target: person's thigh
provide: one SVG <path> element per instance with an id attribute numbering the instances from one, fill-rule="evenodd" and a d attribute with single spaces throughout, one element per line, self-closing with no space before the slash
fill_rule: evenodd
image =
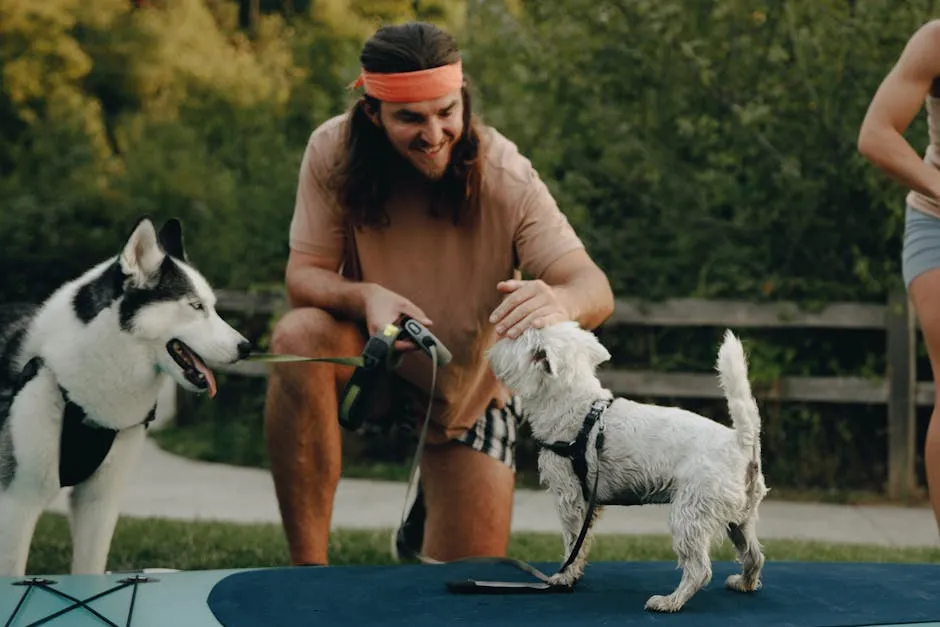
<path id="1" fill-rule="evenodd" d="M 933 372 L 934 379 L 940 378 L 940 267 L 923 272 L 912 281 L 909 289 L 909 293 L 924 340 Z M 936 387 L 935 392 L 935 402 L 940 401 L 940 387 Z"/>

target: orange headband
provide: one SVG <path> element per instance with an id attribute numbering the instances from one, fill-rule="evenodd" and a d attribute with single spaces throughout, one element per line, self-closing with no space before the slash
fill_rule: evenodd
<path id="1" fill-rule="evenodd" d="M 349 86 L 352 88 L 365 87 L 365 93 L 382 101 L 391 102 L 417 102 L 439 98 L 463 86 L 462 62 L 459 60 L 452 64 L 419 71 L 396 73 L 375 73 L 362 70 L 357 80 Z"/>

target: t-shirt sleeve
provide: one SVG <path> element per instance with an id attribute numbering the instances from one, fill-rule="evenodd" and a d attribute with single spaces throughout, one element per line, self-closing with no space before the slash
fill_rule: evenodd
<path id="1" fill-rule="evenodd" d="M 519 267 L 523 271 L 538 279 L 554 261 L 571 251 L 584 248 L 584 244 L 571 225 L 565 214 L 561 211 L 547 186 L 527 159 L 517 153 L 516 159 L 521 160 L 515 167 L 520 168 L 525 182 L 518 207 L 516 207 L 517 223 L 514 238 Z"/>
<path id="2" fill-rule="evenodd" d="M 327 186 L 329 166 L 312 136 L 305 150 L 299 170 L 297 190 L 294 210 L 289 231 L 289 244 L 292 249 L 335 261 L 338 269 L 342 261 L 344 250 L 344 227 L 342 215 L 334 194 Z"/>

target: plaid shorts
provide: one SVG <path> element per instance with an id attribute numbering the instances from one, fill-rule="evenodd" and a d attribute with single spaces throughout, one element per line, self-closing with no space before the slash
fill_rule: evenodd
<path id="1" fill-rule="evenodd" d="M 515 448 L 517 433 L 517 427 L 521 417 L 518 411 L 519 403 L 517 398 L 513 397 L 510 402 L 501 408 L 493 407 L 488 408 L 475 424 L 462 436 L 455 441 L 484 453 L 501 461 L 515 471 Z"/>

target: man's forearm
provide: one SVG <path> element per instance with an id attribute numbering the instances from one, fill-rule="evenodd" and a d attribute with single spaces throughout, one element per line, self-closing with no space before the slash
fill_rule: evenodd
<path id="1" fill-rule="evenodd" d="M 316 307 L 347 318 L 359 320 L 365 317 L 366 292 L 370 289 L 370 284 L 348 280 L 336 272 L 306 265 L 306 267 L 289 268 L 286 277 L 286 287 L 288 299 L 292 307 Z"/>
<path id="2" fill-rule="evenodd" d="M 610 316 L 614 308 L 614 298 L 606 275 L 599 268 L 593 267 L 579 271 L 564 282 L 553 287 L 555 291 L 572 320 L 577 321 L 584 329 L 593 329 L 599 326 Z"/>

